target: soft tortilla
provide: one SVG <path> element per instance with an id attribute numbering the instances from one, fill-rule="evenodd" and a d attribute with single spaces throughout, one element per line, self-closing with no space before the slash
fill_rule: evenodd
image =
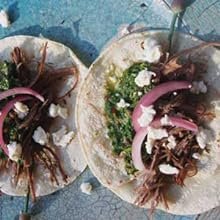
<path id="1" fill-rule="evenodd" d="M 141 59 L 143 51 L 141 47 L 141 42 L 151 37 L 158 39 L 162 46 L 166 48 L 167 36 L 167 32 L 153 31 L 137 33 L 131 34 L 108 46 L 90 68 L 88 75 L 77 98 L 77 125 L 80 135 L 80 141 L 89 166 L 92 171 L 102 184 L 110 189 L 125 201 L 133 203 L 136 197 L 134 191 L 136 182 L 130 180 L 124 169 L 124 162 L 122 158 L 117 158 L 112 155 L 112 149 L 111 142 L 107 136 L 107 128 L 104 113 L 104 102 L 106 77 L 112 64 L 116 67 L 116 71 L 122 71 L 126 69 L 134 63 L 143 60 Z M 204 156 L 197 175 L 186 180 L 184 187 L 172 186 L 168 192 L 170 198 L 173 202 L 169 204 L 169 210 L 166 210 L 164 206 L 160 205 L 156 208 L 175 214 L 197 214 L 208 210 L 220 205 L 220 151 L 217 144 L 217 140 L 219 135 L 220 121 L 217 117 L 209 126 L 212 128 L 215 135 L 215 140 L 213 140 L 210 154 Z M 210 47 L 194 53 L 191 58 L 207 64 L 209 74 L 204 75 L 204 81 L 208 84 L 208 89 L 212 88 L 212 94 L 209 101 L 219 100 L 220 70 L 219 64 L 220 62 L 220 51 L 214 48 Z M 201 41 L 194 37 L 178 33 L 175 37 L 176 52 L 199 44 Z M 151 204 L 147 204 L 144 208 L 149 208 Z"/>
<path id="2" fill-rule="evenodd" d="M 62 120 L 56 119 L 51 131 L 55 131 L 61 128 L 62 124 L 66 125 L 69 131 L 74 131 L 76 135 L 70 144 L 66 148 L 56 147 L 62 165 L 69 178 L 68 183 L 64 185 L 62 180 L 59 176 L 60 186 L 53 185 L 49 179 L 49 173 L 42 165 L 38 165 L 35 173 L 36 181 L 35 185 L 36 191 L 36 196 L 41 196 L 53 193 L 54 192 L 73 182 L 81 172 L 85 169 L 86 165 L 79 143 L 77 132 L 76 134 L 75 117 L 76 95 L 81 84 L 87 73 L 87 69 L 69 48 L 59 43 L 46 39 L 29 36 L 13 36 L 0 40 L 0 60 L 5 60 L 10 61 L 10 54 L 14 47 L 21 47 L 29 61 L 39 61 L 42 55 L 42 49 L 45 43 L 48 42 L 46 60 L 46 64 L 55 69 L 59 68 L 70 67 L 76 65 L 79 71 L 79 81 L 76 89 L 72 92 L 71 97 L 66 98 L 69 115 L 66 120 Z M 0 187 L 1 191 L 9 195 L 18 196 L 26 195 L 27 189 L 27 178 L 25 177 L 21 178 L 16 187 L 13 181 L 12 172 L 10 169 L 6 172 L 1 171 L 0 180 Z"/>

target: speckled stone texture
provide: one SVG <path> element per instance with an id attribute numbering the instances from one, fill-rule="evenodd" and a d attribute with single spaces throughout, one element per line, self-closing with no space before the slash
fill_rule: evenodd
<path id="1" fill-rule="evenodd" d="M 60 42 L 70 47 L 88 67 L 98 55 L 102 47 L 116 34 L 119 27 L 123 24 L 128 24 L 143 23 L 150 28 L 168 28 L 170 23 L 172 14 L 168 6 L 171 1 L 153 0 L 21 0 L 17 1 L 13 0 L 0 0 L 0 8 L 8 9 L 12 24 L 10 28 L 6 29 L 0 28 L 0 38 L 12 35 L 22 34 L 38 36 L 40 35 Z M 62 190 L 52 195 L 39 199 L 37 203 L 31 206 L 31 211 L 34 219 L 49 220 L 57 219 L 62 220 L 100 220 L 121 219 L 136 220 L 147 219 L 147 210 L 141 209 L 122 201 L 111 192 L 100 185 L 88 169 L 74 182 L 74 183 Z M 220 9 L 220 0 L 186 0 L 191 5 L 183 15 L 181 21 L 178 25 L 179 30 L 192 34 L 206 40 L 220 40 L 220 21 L 219 17 Z M 0 197 L 0 220 L 7 220 L 16 219 L 16 216 L 23 207 L 24 198 L 13 198 L 5 195 Z M 220 219 L 220 212 L 218 208 L 214 210 L 198 216 L 176 216 L 157 211 L 154 218 L 163 220 Z M 81 193 L 79 186 L 84 181 L 90 181 L 94 186 L 91 197 Z"/>

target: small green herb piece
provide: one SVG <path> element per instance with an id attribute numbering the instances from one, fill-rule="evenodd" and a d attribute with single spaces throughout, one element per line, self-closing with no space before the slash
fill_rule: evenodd
<path id="1" fill-rule="evenodd" d="M 7 90 L 13 87 L 21 86 L 21 83 L 17 77 L 17 73 L 15 64 L 11 63 L 4 62 L 0 62 L 0 90 L 5 91 L 3 90 Z"/>
<path id="2" fill-rule="evenodd" d="M 0 150 L 0 159 L 6 159 L 7 158 L 5 154 L 1 148 Z"/>
<path id="3" fill-rule="evenodd" d="M 5 90 L 9 89 L 9 85 L 8 74 L 8 67 L 7 63 L 3 62 L 5 63 L 0 63 L 0 90 Z"/>
<path id="4" fill-rule="evenodd" d="M 15 124 L 9 127 L 9 137 L 10 141 L 14 141 L 18 140 L 18 129 L 16 125 Z"/>

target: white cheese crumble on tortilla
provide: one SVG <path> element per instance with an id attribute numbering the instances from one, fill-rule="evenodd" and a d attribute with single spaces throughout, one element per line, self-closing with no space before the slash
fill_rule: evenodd
<path id="1" fill-rule="evenodd" d="M 160 172 L 164 174 L 171 175 L 178 174 L 179 173 L 179 169 L 175 167 L 170 165 L 171 164 L 160 164 L 159 167 Z"/>
<path id="2" fill-rule="evenodd" d="M 130 104 L 125 102 L 125 100 L 121 98 L 119 102 L 115 105 L 117 105 L 117 108 L 125 108 L 130 106 Z"/>
<path id="3" fill-rule="evenodd" d="M 172 135 L 170 135 L 167 140 L 168 140 L 167 148 L 170 149 L 170 150 L 175 148 L 176 146 L 176 140 L 174 136 Z"/>
<path id="4" fill-rule="evenodd" d="M 147 86 L 151 84 L 151 80 L 152 76 L 156 76 L 156 75 L 154 72 L 150 71 L 146 70 L 148 69 L 143 69 L 145 70 L 140 71 L 136 77 L 135 79 L 135 83 L 138 87 L 142 87 Z"/>
<path id="5" fill-rule="evenodd" d="M 199 160 L 201 156 L 199 153 L 193 153 L 192 156 L 192 158 Z"/>
<path id="6" fill-rule="evenodd" d="M 28 106 L 24 104 L 21 102 L 16 102 L 14 105 L 14 111 L 17 113 L 18 117 L 18 118 L 23 119 L 28 115 L 29 111 L 29 110 Z"/>
<path id="7" fill-rule="evenodd" d="M 144 41 L 141 45 L 141 47 L 144 51 L 143 52 L 142 59 L 143 59 L 148 62 L 151 63 L 158 63 L 160 59 L 160 58 L 162 55 L 162 51 L 161 47 L 155 39 L 149 38 L 145 40 Z"/>
<path id="8" fill-rule="evenodd" d="M 206 129 L 200 128 L 200 130 L 196 137 L 197 142 L 200 148 L 203 149 L 205 148 L 212 138 L 212 135 L 210 130 Z"/>
<path id="9" fill-rule="evenodd" d="M 9 157 L 10 159 L 17 162 L 21 157 L 22 149 L 21 144 L 18 143 L 14 141 L 15 142 L 11 142 L 7 145 Z"/>
<path id="10" fill-rule="evenodd" d="M 36 130 L 35 130 L 33 135 L 32 137 L 35 142 L 41 145 L 42 145 L 42 146 L 47 144 L 49 140 L 48 137 L 48 135 L 45 131 L 41 126 L 38 126 Z"/>
<path id="11" fill-rule="evenodd" d="M 173 125 L 171 121 L 170 120 L 170 119 L 166 113 L 160 120 L 162 126 L 168 126 L 168 125 L 172 126 Z"/>
<path id="12" fill-rule="evenodd" d="M 142 113 L 140 117 L 139 117 L 137 121 L 138 121 L 138 122 L 141 127 L 145 127 L 149 125 L 152 121 L 156 113 L 156 112 L 153 107 L 155 106 L 151 105 L 147 107 L 146 107 L 142 105 L 141 104 Z"/>
<path id="13" fill-rule="evenodd" d="M 218 100 L 214 101 L 212 101 L 211 104 L 214 105 L 215 109 L 215 111 L 220 111 L 220 101 Z"/>
<path id="14" fill-rule="evenodd" d="M 64 147 L 68 147 L 66 146 L 71 142 L 75 135 L 76 134 L 72 131 L 68 132 L 67 129 L 67 128 L 64 124 L 59 130 L 53 133 L 52 134 L 53 141 L 56 146 Z"/>
<path id="15" fill-rule="evenodd" d="M 68 112 L 67 108 L 65 108 L 58 104 L 56 105 L 52 103 L 49 108 L 49 116 L 53 118 L 57 117 L 58 116 L 59 116 L 64 119 L 66 119 L 68 116 Z"/>

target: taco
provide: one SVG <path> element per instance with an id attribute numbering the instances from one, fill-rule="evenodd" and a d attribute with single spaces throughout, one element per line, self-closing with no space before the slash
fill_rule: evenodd
<path id="1" fill-rule="evenodd" d="M 13 36 L 0 40 L 0 103 L 1 107 L 0 124 L 1 168 L 0 179 L 0 188 L 2 192 L 10 195 L 17 196 L 25 195 L 30 191 L 34 201 L 36 197 L 49 194 L 73 182 L 80 173 L 85 169 L 86 165 L 79 145 L 78 136 L 76 130 L 74 114 L 76 105 L 76 94 L 86 74 L 86 69 L 70 49 L 63 45 L 46 39 L 28 36 Z"/>
<path id="2" fill-rule="evenodd" d="M 159 31 L 148 31 L 128 35 L 109 46 L 92 65 L 77 98 L 77 125 L 81 144 L 90 169 L 103 185 L 107 187 L 124 200 L 142 207 L 153 209 L 157 208 L 175 214 L 195 214 L 203 212 L 220 205 L 220 196 L 219 183 L 220 179 L 219 114 L 219 94 L 220 52 L 215 46 L 219 46 L 219 43 L 205 43 L 194 37 L 179 33 L 175 34 L 175 41 L 172 54 L 167 54 L 167 41 L 168 33 Z"/>

